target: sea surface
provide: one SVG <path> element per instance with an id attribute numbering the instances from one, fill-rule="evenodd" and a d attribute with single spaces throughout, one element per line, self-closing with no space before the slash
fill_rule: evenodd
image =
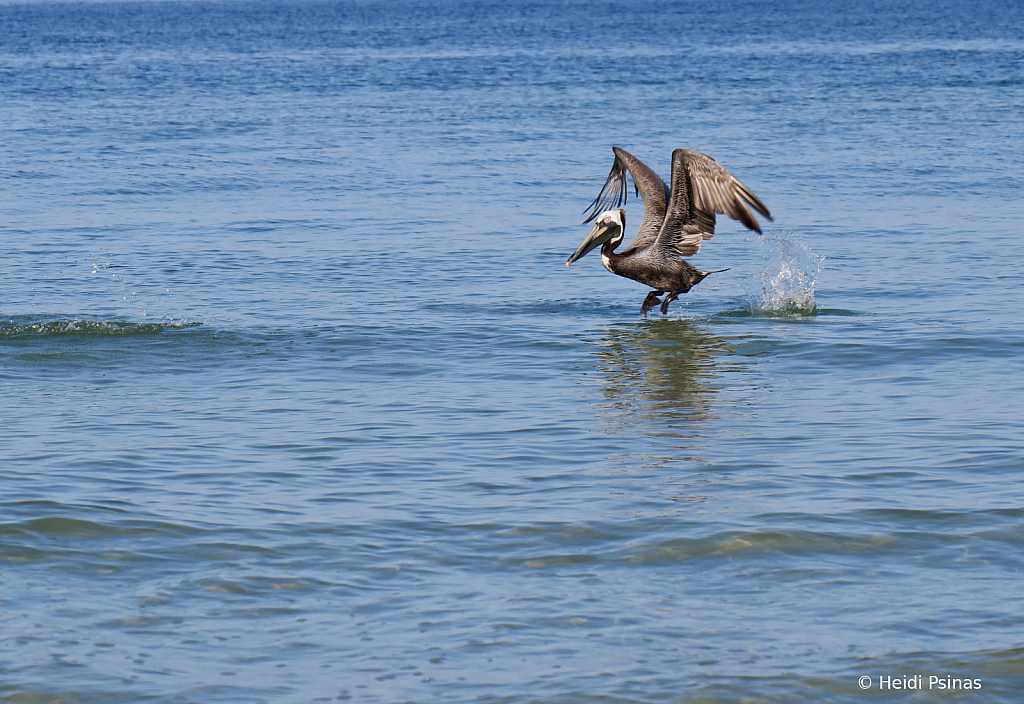
<path id="1" fill-rule="evenodd" d="M 1020 702 L 1024 683 L 1024 148 L 1024 5 L 1014 1 L 405 2 L 0 2 L 0 703 L 442 703 Z M 667 178 L 672 148 L 687 147 L 713 155 L 772 210 L 761 236 L 726 218 L 692 263 L 717 272 L 661 314 L 639 315 L 647 288 L 605 272 L 596 253 L 563 266 L 590 229 L 580 221 L 612 166 L 611 146 L 623 146 Z M 642 205 L 630 198 L 627 222 L 638 223 Z"/>

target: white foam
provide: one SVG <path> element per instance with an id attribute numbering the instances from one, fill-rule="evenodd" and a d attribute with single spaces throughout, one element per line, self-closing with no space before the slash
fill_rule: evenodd
<path id="1" fill-rule="evenodd" d="M 804 315 L 813 313 L 815 309 L 815 290 L 824 258 L 816 254 L 805 244 L 797 239 L 791 231 L 776 231 L 758 237 L 756 241 L 761 248 L 762 266 L 760 272 L 746 278 L 743 282 L 751 312 L 790 315 Z"/>

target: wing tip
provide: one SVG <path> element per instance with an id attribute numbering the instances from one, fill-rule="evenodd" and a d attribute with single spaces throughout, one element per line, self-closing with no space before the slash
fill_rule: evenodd
<path id="1" fill-rule="evenodd" d="M 608 176 L 598 195 L 594 200 L 582 213 L 587 216 L 582 224 L 586 224 L 603 212 L 614 207 L 620 207 L 628 201 L 628 189 L 626 181 L 627 169 L 619 152 L 628 153 L 618 147 L 612 147 L 615 158 Z"/>
<path id="2" fill-rule="evenodd" d="M 749 203 L 752 207 L 769 221 L 773 221 L 773 218 L 767 208 L 750 190 L 737 180 L 734 179 L 737 187 L 736 189 L 739 196 Z"/>

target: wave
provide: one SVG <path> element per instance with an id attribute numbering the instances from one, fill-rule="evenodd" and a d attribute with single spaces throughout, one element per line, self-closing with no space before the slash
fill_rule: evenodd
<path id="1" fill-rule="evenodd" d="M 120 320 L 104 320 L 88 317 L 52 319 L 44 319 L 20 316 L 0 321 L 0 339 L 15 339 L 42 336 L 84 335 L 107 336 L 124 336 L 160 333 L 168 329 L 180 329 L 201 326 L 200 322 L 184 320 L 176 321 L 168 319 L 160 322 L 144 323 Z"/>

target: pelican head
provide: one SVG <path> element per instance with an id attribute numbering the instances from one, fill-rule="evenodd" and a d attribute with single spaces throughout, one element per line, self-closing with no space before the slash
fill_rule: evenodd
<path id="1" fill-rule="evenodd" d="M 613 242 L 613 249 L 618 246 L 624 236 L 625 224 L 625 212 L 622 208 L 603 212 L 596 218 L 595 224 L 585 240 L 577 250 L 570 256 L 566 262 L 567 267 L 597 247 L 608 242 Z"/>

